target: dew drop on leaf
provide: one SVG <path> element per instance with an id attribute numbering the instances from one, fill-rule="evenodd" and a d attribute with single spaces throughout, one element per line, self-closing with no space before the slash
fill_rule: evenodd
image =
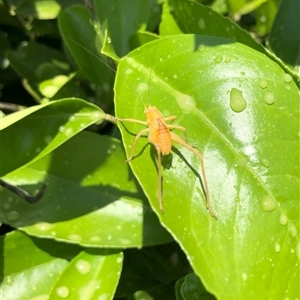
<path id="1" fill-rule="evenodd" d="M 9 211 L 6 215 L 7 220 L 11 222 L 12 222 L 16 221 L 20 219 L 20 213 L 16 211 Z"/>
<path id="2" fill-rule="evenodd" d="M 67 237 L 72 241 L 80 242 L 82 239 L 80 235 L 76 234 L 72 234 Z"/>
<path id="3" fill-rule="evenodd" d="M 247 103 L 243 96 L 241 91 L 235 88 L 232 88 L 230 92 L 230 106 L 233 111 L 237 112 L 241 112 L 246 108 L 247 104 Z"/>
<path id="4" fill-rule="evenodd" d="M 281 225 L 286 225 L 288 220 L 286 215 L 282 213 L 280 216 L 280 217 L 279 221 Z"/>
<path id="5" fill-rule="evenodd" d="M 230 58 L 229 56 L 225 58 L 225 63 L 227 63 L 231 62 L 231 56 Z"/>
<path id="6" fill-rule="evenodd" d="M 262 165 L 267 168 L 269 167 L 270 163 L 268 159 L 263 157 L 260 157 L 259 160 Z"/>
<path id="7" fill-rule="evenodd" d="M 44 140 L 46 144 L 49 144 L 51 142 L 52 138 L 52 136 L 48 135 L 46 136 L 45 136 Z"/>
<path id="8" fill-rule="evenodd" d="M 290 75 L 286 73 L 286 74 L 283 75 L 283 78 L 284 82 L 288 83 L 292 82 L 292 78 L 291 75 Z"/>
<path id="9" fill-rule="evenodd" d="M 52 224 L 45 222 L 41 222 L 36 224 L 35 225 L 36 229 L 40 230 L 41 231 L 48 231 L 52 226 Z"/>
<path id="10" fill-rule="evenodd" d="M 220 55 L 219 55 L 215 57 L 214 61 L 216 64 L 220 63 L 223 59 L 224 58 Z"/>
<path id="11" fill-rule="evenodd" d="M 198 50 L 199 52 L 203 52 L 206 48 L 206 46 L 202 44 L 198 46 Z"/>
<path id="12" fill-rule="evenodd" d="M 259 83 L 258 84 L 260 88 L 265 89 L 267 87 L 268 83 L 268 81 L 264 79 L 259 80 Z"/>
<path id="13" fill-rule="evenodd" d="M 58 287 L 56 290 L 57 295 L 62 298 L 66 298 L 70 295 L 70 291 L 69 290 L 66 286 L 60 286 L 62 287 Z"/>
<path id="14" fill-rule="evenodd" d="M 118 257 L 116 260 L 117 263 L 122 263 L 123 259 L 122 257 Z"/>
<path id="15" fill-rule="evenodd" d="M 243 272 L 242 275 L 243 282 L 244 280 L 245 282 L 248 278 L 247 273 Z"/>
<path id="16" fill-rule="evenodd" d="M 4 210 L 10 210 L 11 208 L 11 204 L 7 202 L 8 203 L 4 203 L 3 206 Z"/>
<path id="17" fill-rule="evenodd" d="M 280 245 L 277 241 L 275 244 L 275 250 L 277 253 L 280 252 L 281 247 L 280 246 Z"/>
<path id="18" fill-rule="evenodd" d="M 75 265 L 77 270 L 82 274 L 86 274 L 90 272 L 91 268 L 91 264 L 87 261 L 82 259 L 79 259 L 76 263 Z"/>
<path id="19" fill-rule="evenodd" d="M 267 195 L 265 195 L 261 203 L 262 208 L 266 211 L 273 211 L 276 207 L 277 205 L 275 201 L 271 196 Z"/>
<path id="20" fill-rule="evenodd" d="M 296 237 L 297 235 L 297 229 L 295 225 L 291 223 L 290 222 L 289 228 L 290 234 L 291 232 L 292 237 Z"/>
<path id="21" fill-rule="evenodd" d="M 205 29 L 206 28 L 206 24 L 204 20 L 205 19 L 200 18 L 198 22 L 198 25 L 200 29 Z"/>
<path id="22" fill-rule="evenodd" d="M 265 103 L 270 105 L 274 103 L 275 99 L 274 95 L 272 95 L 274 94 L 270 92 L 266 92 L 264 95 L 263 100 L 264 98 Z"/>
<path id="23" fill-rule="evenodd" d="M 140 83 L 139 83 L 136 89 L 136 92 L 141 93 L 147 92 L 149 89 L 149 85 L 146 83 L 142 82 Z"/>
<path id="24" fill-rule="evenodd" d="M 192 97 L 188 95 L 182 94 L 178 94 L 176 98 L 176 100 L 179 106 L 183 111 L 190 112 L 194 110 L 196 105 L 195 99 Z"/>

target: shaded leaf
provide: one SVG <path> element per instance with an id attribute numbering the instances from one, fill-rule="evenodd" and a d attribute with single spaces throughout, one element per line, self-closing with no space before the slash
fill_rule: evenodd
<path id="1" fill-rule="evenodd" d="M 79 244 L 91 247 L 116 247 L 123 248 L 157 244 L 171 241 L 170 237 L 158 222 L 157 218 L 145 200 L 143 193 L 138 189 L 126 162 L 123 150 L 119 141 L 111 138 L 87 132 L 83 132 L 47 155 L 25 168 L 17 170 L 4 178 L 13 184 L 20 185 L 25 189 L 30 189 L 30 185 L 44 180 L 48 183 L 43 197 L 38 203 L 32 204 L 26 203 L 7 190 L 2 191 L 3 206 L 2 221 L 14 227 L 18 227 L 31 235 Z"/>

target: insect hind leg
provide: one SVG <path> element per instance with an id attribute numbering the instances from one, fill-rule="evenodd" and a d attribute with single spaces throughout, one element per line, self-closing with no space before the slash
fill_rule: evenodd
<path id="1" fill-rule="evenodd" d="M 183 146 L 192 152 L 198 157 L 200 161 L 201 169 L 203 177 L 203 182 L 205 190 L 206 202 L 206 207 L 209 212 L 213 218 L 214 217 L 216 220 L 217 218 L 211 207 L 211 206 L 208 187 L 205 171 L 203 157 L 201 153 L 199 151 L 188 144 L 181 138 L 179 136 L 172 132 L 170 132 L 172 140 L 177 143 Z"/>

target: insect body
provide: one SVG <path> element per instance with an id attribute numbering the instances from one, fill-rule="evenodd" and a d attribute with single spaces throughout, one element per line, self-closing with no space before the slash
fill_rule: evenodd
<path id="1" fill-rule="evenodd" d="M 130 155 L 126 162 L 132 161 L 137 141 L 140 137 L 148 133 L 148 141 L 156 148 L 158 161 L 158 194 L 160 210 L 163 211 L 162 192 L 162 178 L 161 155 L 170 155 L 172 148 L 172 141 L 173 141 L 183 146 L 192 152 L 198 157 L 200 161 L 203 178 L 203 182 L 205 190 L 206 200 L 206 206 L 211 215 L 216 218 L 215 214 L 211 208 L 208 187 L 205 172 L 203 158 L 201 153 L 196 149 L 191 146 L 187 143 L 187 135 L 186 130 L 183 126 L 167 124 L 168 121 L 173 121 L 177 118 L 174 116 L 164 117 L 160 111 L 154 106 L 150 106 L 144 110 L 146 117 L 146 121 L 124 118 L 126 119 L 117 119 L 118 121 L 122 121 L 136 123 L 147 126 L 148 127 L 142 130 L 137 134 L 133 143 Z M 176 129 L 183 131 L 185 136 L 186 141 L 174 133 L 169 130 Z"/>

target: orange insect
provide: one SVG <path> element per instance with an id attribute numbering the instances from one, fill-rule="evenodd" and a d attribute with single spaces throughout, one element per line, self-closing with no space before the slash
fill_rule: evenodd
<path id="1" fill-rule="evenodd" d="M 186 130 L 183 126 L 167 124 L 167 121 L 173 121 L 177 118 L 174 116 L 164 117 L 160 111 L 154 106 L 150 106 L 145 109 L 146 121 L 139 120 L 127 118 L 116 120 L 123 122 L 123 121 L 128 122 L 136 123 L 149 127 L 140 131 L 136 136 L 132 146 L 131 152 L 129 157 L 126 161 L 128 162 L 132 160 L 137 142 L 140 137 L 148 133 L 148 141 L 156 148 L 158 160 L 158 194 L 160 210 L 163 211 L 162 190 L 162 178 L 161 155 L 169 155 L 172 150 L 172 141 L 179 144 L 183 146 L 192 152 L 198 157 L 200 161 L 203 178 L 203 182 L 205 190 L 206 201 L 206 205 L 207 209 L 214 218 L 217 218 L 211 207 L 210 202 L 208 187 L 202 154 L 196 149 L 191 146 L 185 141 L 177 135 L 169 130 L 176 129 L 183 131 L 187 141 L 187 135 Z"/>

